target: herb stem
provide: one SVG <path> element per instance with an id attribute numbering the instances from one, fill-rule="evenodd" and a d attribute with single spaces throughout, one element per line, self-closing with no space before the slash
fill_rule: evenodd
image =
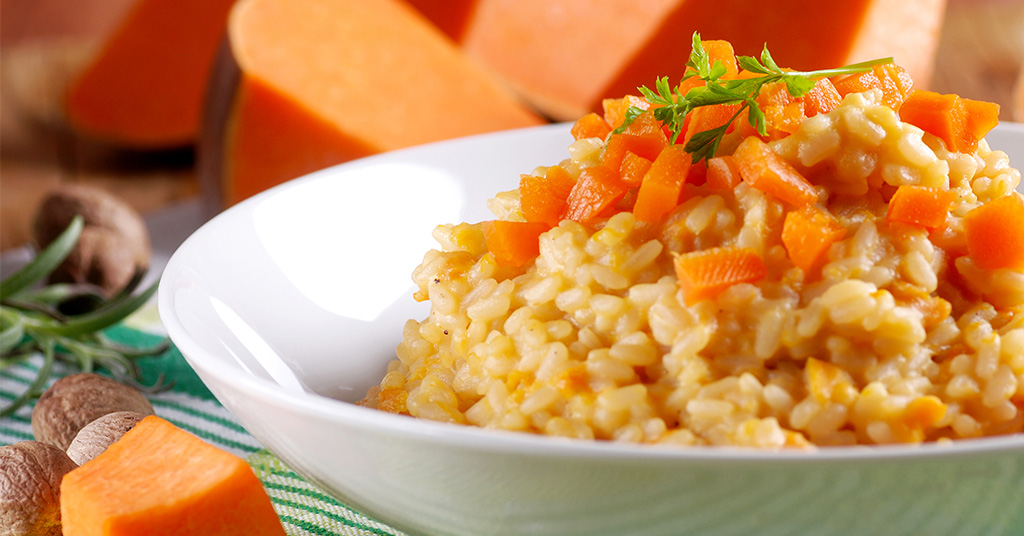
<path id="1" fill-rule="evenodd" d="M 842 67 L 810 71 L 789 71 L 778 67 L 765 45 L 759 59 L 748 56 L 736 56 L 738 67 L 757 76 L 733 77 L 724 78 L 728 69 L 719 61 L 711 62 L 698 33 L 693 33 L 691 54 L 683 81 L 696 77 L 703 83 L 690 88 L 684 95 L 678 85 L 673 89 L 666 76 L 655 80 L 655 90 L 642 86 L 637 89 L 651 105 L 653 116 L 669 129 L 671 142 L 675 143 L 682 132 L 685 120 L 695 109 L 707 106 L 743 104 L 725 125 L 696 133 L 688 140 L 684 149 L 692 155 L 693 163 L 714 157 L 730 126 L 746 112 L 749 117 L 749 122 L 762 137 L 767 135 L 766 117 L 756 99 L 767 84 L 784 83 L 789 94 L 797 99 L 813 89 L 818 79 L 870 71 L 876 66 L 893 62 L 891 57 L 860 62 Z M 639 116 L 648 110 L 633 106 L 627 110 L 625 122 L 614 132 L 621 133 Z"/>
<path id="2" fill-rule="evenodd" d="M 47 340 L 41 348 L 44 360 L 36 377 L 26 390 L 21 395 L 0 411 L 0 418 L 10 416 L 27 403 L 33 398 L 39 395 L 42 391 L 51 374 L 55 359 L 55 350 L 53 341 Z"/>
<path id="3" fill-rule="evenodd" d="M 0 409 L 0 417 L 11 415 L 41 393 L 51 376 L 55 360 L 59 358 L 88 373 L 96 367 L 104 367 L 118 380 L 138 386 L 142 371 L 134 359 L 163 353 L 169 346 L 169 342 L 142 349 L 128 348 L 113 343 L 102 334 L 104 330 L 127 317 L 149 301 L 158 288 L 156 283 L 138 294 L 133 293 L 144 274 L 139 270 L 121 292 L 109 299 L 90 285 L 54 284 L 32 288 L 38 283 L 49 277 L 74 248 L 83 227 L 83 218 L 77 215 L 68 227 L 30 262 L 0 283 L 0 367 L 6 367 L 30 355 L 42 353 L 43 363 L 25 392 Z M 162 376 L 150 389 L 166 389 Z"/>
<path id="4" fill-rule="evenodd" d="M 84 226 L 84 219 L 80 216 L 76 216 L 68 227 L 46 248 L 30 262 L 13 274 L 0 282 L 0 296 L 12 296 L 44 278 L 51 272 L 67 257 L 78 238 Z"/>
<path id="5" fill-rule="evenodd" d="M 791 71 L 785 73 L 791 75 L 797 75 L 815 79 L 826 78 L 869 71 L 874 66 L 892 63 L 895 59 L 892 57 L 887 57 L 851 64 L 844 67 L 803 72 L 801 71 Z"/>

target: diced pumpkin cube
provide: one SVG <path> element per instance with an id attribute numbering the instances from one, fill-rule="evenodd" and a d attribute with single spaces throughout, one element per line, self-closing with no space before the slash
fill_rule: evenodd
<path id="1" fill-rule="evenodd" d="M 148 416 L 99 455 L 66 475 L 61 483 L 61 514 L 64 536 L 230 536 L 284 536 L 285 532 L 261 483 L 249 465 L 241 458 L 213 446 L 157 416 Z"/>

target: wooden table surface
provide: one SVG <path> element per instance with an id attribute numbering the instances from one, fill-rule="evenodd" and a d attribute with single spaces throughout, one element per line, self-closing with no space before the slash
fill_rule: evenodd
<path id="1" fill-rule="evenodd" d="M 63 75 L 62 66 L 44 58 L 45 49 L 37 55 L 13 54 L 22 33 L 81 24 L 81 20 L 49 18 L 41 22 L 26 0 L 3 0 L 0 6 L 4 15 L 0 32 L 0 160 L 0 252 L 24 245 L 29 239 L 31 217 L 45 192 L 65 180 L 93 184 L 112 190 L 144 214 L 201 196 L 194 172 L 192 151 L 184 150 L 155 155 L 123 153 L 92 145 L 60 132 L 42 128 L 26 116 L 46 116 L 53 113 L 48 97 Z M 1024 0 L 949 0 L 938 50 L 935 76 L 929 88 L 944 93 L 957 93 L 966 97 L 1000 103 L 1003 121 L 1024 121 Z M 80 0 L 86 4 L 110 9 L 123 9 L 131 0 Z M 24 72 L 33 72 L 31 79 L 18 76 Z"/>

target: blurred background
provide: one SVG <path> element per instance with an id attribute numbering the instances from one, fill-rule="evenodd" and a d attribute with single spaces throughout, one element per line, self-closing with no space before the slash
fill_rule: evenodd
<path id="1" fill-rule="evenodd" d="M 198 179 L 196 146 L 186 141 L 157 147 L 135 146 L 101 141 L 67 125 L 65 103 L 68 86 L 139 0 L 0 0 L 0 251 L 8 251 L 28 244 L 32 217 L 46 191 L 65 183 L 94 185 L 114 193 L 146 216 L 214 194 Z M 934 69 L 926 88 L 943 93 L 956 93 L 968 98 L 996 102 L 1002 106 L 1002 121 L 1024 121 L 1024 0 L 947 0 L 938 29 Z M 418 7 L 450 36 L 455 30 L 443 27 L 442 20 L 454 24 L 467 13 L 430 12 L 430 7 L 447 4 L 421 0 Z M 465 7 L 474 2 L 449 2 Z M 912 6 L 928 2 L 909 2 Z"/>

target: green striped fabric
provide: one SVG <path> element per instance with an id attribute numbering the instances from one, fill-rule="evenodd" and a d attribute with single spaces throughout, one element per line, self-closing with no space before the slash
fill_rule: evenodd
<path id="1" fill-rule="evenodd" d="M 156 414 L 218 447 L 246 459 L 262 482 L 281 520 L 287 534 L 294 536 L 399 536 L 403 533 L 365 516 L 340 502 L 292 471 L 278 458 L 264 449 L 208 391 L 174 347 L 159 356 L 140 360 L 145 381 L 153 382 L 162 372 L 166 379 L 175 383 L 171 389 L 147 395 L 154 407 Z M 8 405 L 26 390 L 42 364 L 42 357 L 37 355 L 11 364 L 0 370 L 0 407 Z M 32 405 L 28 405 L 0 421 L 0 446 L 33 439 L 31 421 Z M 146 315 L 137 315 L 132 326 L 122 325 L 108 331 L 107 335 L 118 342 L 139 347 L 146 347 L 158 343 L 163 337 L 152 333 L 153 324 L 140 325 L 138 318 Z M 55 366 L 50 384 L 58 378 L 78 371 L 59 361 Z"/>

